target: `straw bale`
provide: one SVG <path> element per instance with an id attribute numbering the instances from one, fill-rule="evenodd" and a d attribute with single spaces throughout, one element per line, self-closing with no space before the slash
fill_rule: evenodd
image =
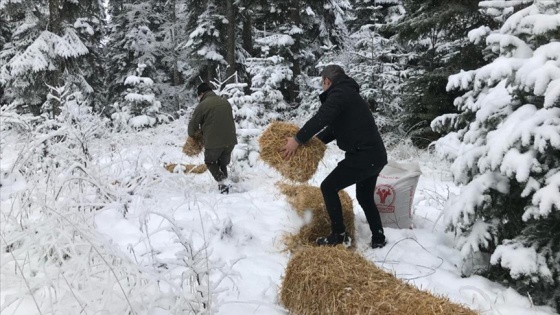
<path id="1" fill-rule="evenodd" d="M 187 137 L 185 144 L 183 145 L 182 152 L 189 156 L 195 156 L 201 153 L 203 149 L 204 145 L 202 134 L 201 132 L 197 132 L 194 137 Z"/>
<path id="2" fill-rule="evenodd" d="M 172 163 L 168 164 L 164 164 L 164 166 L 169 172 L 176 173 L 182 171 L 186 174 L 192 173 L 199 174 L 206 172 L 207 168 L 208 167 L 204 164 L 199 165 L 187 164 L 177 164 Z"/>
<path id="3" fill-rule="evenodd" d="M 284 177 L 291 180 L 299 182 L 307 182 L 316 172 L 318 164 L 323 157 L 326 149 L 325 144 L 316 137 L 313 138 L 305 144 L 300 146 L 293 157 L 289 160 L 284 159 L 279 149 L 286 144 L 286 138 L 295 136 L 299 129 L 296 125 L 283 122 L 272 122 L 259 138 L 260 152 L 260 156 L 263 161 L 275 169 Z"/>
<path id="4" fill-rule="evenodd" d="M 307 185 L 292 185 L 284 183 L 278 183 L 281 192 L 286 195 L 288 202 L 300 216 L 304 216 L 308 210 L 311 214 L 311 221 L 307 224 L 303 226 L 297 234 L 288 235 L 284 240 L 288 249 L 292 251 L 303 245 L 310 245 L 315 244 L 316 238 L 330 234 L 331 230 L 330 218 L 326 209 L 321 191 L 319 187 Z M 346 230 L 352 241 L 352 247 L 355 243 L 355 231 L 353 205 L 352 200 L 348 194 L 343 190 L 338 193 L 341 201 L 344 222 L 346 227 Z"/>
<path id="5" fill-rule="evenodd" d="M 406 315 L 476 315 L 477 313 L 463 306 L 450 302 L 447 298 L 435 296 L 406 283 L 380 269 L 357 253 L 339 247 L 308 247 L 299 251 L 292 257 L 287 266 L 280 290 L 280 301 L 289 310 L 290 314 L 299 315 L 333 314 L 342 315 L 377 314 Z"/>

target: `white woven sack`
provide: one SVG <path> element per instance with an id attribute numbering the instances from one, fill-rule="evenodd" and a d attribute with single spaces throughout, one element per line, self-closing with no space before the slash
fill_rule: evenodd
<path id="1" fill-rule="evenodd" d="M 413 213 L 412 208 L 414 195 L 420 175 L 422 174 L 418 163 L 399 163 L 390 161 L 383 169 L 378 177 L 374 195 L 375 202 L 380 214 L 382 222 L 384 227 L 407 228 L 412 228 L 412 223 Z"/>

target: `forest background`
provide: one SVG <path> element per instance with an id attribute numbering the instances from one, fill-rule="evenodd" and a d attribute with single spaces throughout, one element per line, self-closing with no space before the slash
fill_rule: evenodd
<path id="1" fill-rule="evenodd" d="M 90 141 L 111 134 L 132 133 L 189 116 L 196 103 L 195 87 L 203 81 L 212 82 L 219 94 L 228 98 L 233 106 L 243 150 L 236 158 L 250 168 L 259 152 L 255 139 L 268 122 L 279 119 L 300 122 L 317 110 L 321 68 L 328 63 L 338 63 L 360 84 L 362 96 L 367 100 L 389 148 L 407 143 L 450 159 L 454 182 L 462 188 L 462 193 L 446 200 L 446 222 L 464 258 L 479 262 L 466 275 L 478 273 L 530 296 L 537 303 L 560 308 L 560 93 L 560 2 L 553 0 L 514 0 L 492 1 L 458 0 L 307 0 L 121 0 L 0 0 L 0 95 L 2 132 L 16 132 L 28 136 L 28 145 L 16 160 L 3 168 L 3 186 L 21 177 L 49 186 L 49 174 L 78 173 L 87 177 L 92 159 Z M 13 233 L 29 233 L 23 221 L 34 217 L 4 213 L 2 251 L 25 255 L 29 249 L 13 238 Z M 29 213 L 44 212 L 48 200 L 24 189 L 13 204 Z M 112 200 L 112 193 L 97 189 L 92 207 L 102 199 Z M 91 181 L 78 189 L 81 193 L 100 184 Z M 43 208 L 28 201 L 43 198 Z M 58 259 L 67 259 L 63 250 Z M 14 196 L 3 191 L 7 200 Z M 8 138 L 2 137 L 3 149 Z"/>

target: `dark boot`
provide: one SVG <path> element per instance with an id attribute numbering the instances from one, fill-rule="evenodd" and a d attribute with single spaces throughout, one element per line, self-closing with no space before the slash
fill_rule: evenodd
<path id="1" fill-rule="evenodd" d="M 219 184 L 218 187 L 220 193 L 223 194 L 229 194 L 230 186 L 228 185 L 223 184 Z"/>
<path id="2" fill-rule="evenodd" d="M 316 244 L 320 246 L 335 246 L 341 244 L 346 248 L 350 247 L 351 243 L 351 238 L 347 235 L 346 231 L 342 233 L 332 233 L 329 235 L 325 237 L 320 237 L 316 239 Z"/>
<path id="3" fill-rule="evenodd" d="M 371 246 L 374 250 L 376 248 L 380 248 L 384 247 L 387 243 L 384 234 L 376 234 L 372 236 L 372 239 Z"/>

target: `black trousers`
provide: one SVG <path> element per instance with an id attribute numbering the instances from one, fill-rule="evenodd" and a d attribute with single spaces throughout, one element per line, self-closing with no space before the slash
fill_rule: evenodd
<path id="1" fill-rule="evenodd" d="M 205 149 L 205 163 L 208 169 L 216 181 L 220 182 L 228 177 L 227 165 L 231 162 L 231 154 L 233 150 L 234 146 L 225 146 L 227 147 L 209 149 Z"/>
<path id="2" fill-rule="evenodd" d="M 374 201 L 374 191 L 376 184 L 377 178 L 383 167 L 371 167 L 365 168 L 350 167 L 342 161 L 324 180 L 321 184 L 321 189 L 326 207 L 331 221 L 331 229 L 333 233 L 341 233 L 345 231 L 345 226 L 343 221 L 342 208 L 338 192 L 343 189 L 353 184 L 356 184 L 356 197 L 360 205 L 364 212 L 373 236 L 383 234 L 383 229 L 379 212 Z"/>

